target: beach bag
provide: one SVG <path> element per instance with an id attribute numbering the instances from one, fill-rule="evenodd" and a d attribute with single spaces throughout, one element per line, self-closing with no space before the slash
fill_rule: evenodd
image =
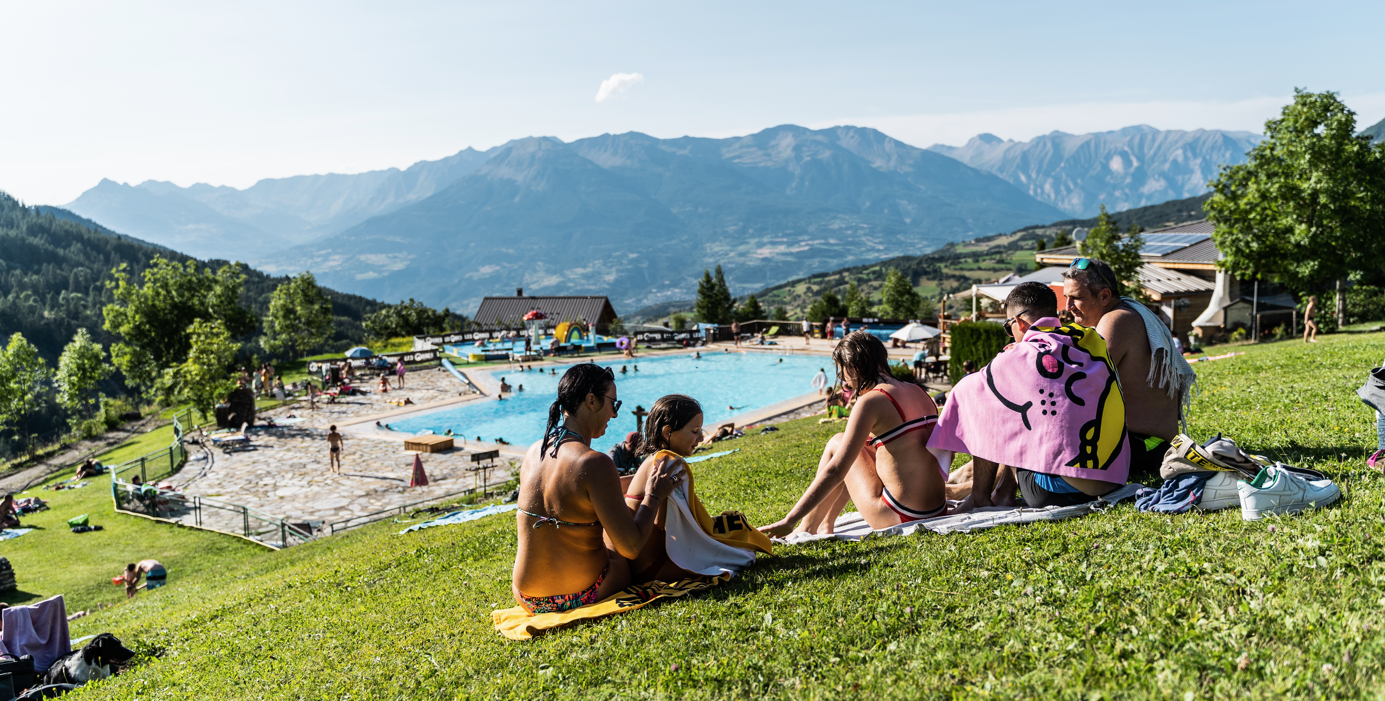
<path id="1" fill-rule="evenodd" d="M 1372 369 L 1362 387 L 1357 390 L 1357 394 L 1363 403 L 1380 414 L 1385 412 L 1385 391 L 1385 367 Z"/>
<path id="2" fill-rule="evenodd" d="M 84 514 L 77 517 L 72 518 L 67 521 L 68 527 L 73 528 L 83 526 L 87 526 L 89 523 L 89 514 Z"/>

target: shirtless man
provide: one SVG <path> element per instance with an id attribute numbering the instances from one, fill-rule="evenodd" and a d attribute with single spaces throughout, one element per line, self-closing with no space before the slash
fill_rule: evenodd
<path id="1" fill-rule="evenodd" d="M 327 437 L 329 444 L 329 470 L 331 474 L 340 475 L 341 464 L 340 459 L 344 448 L 343 439 L 336 426 L 332 424 L 329 429 L 329 433 Z"/>
<path id="2" fill-rule="evenodd" d="M 1308 303 L 1304 312 L 1304 321 L 1305 327 L 1303 339 L 1305 343 L 1313 342 L 1317 342 L 1316 335 L 1318 331 L 1318 326 L 1314 319 L 1318 303 L 1318 297 L 1314 295 L 1309 297 Z"/>
<path id="3" fill-rule="evenodd" d="M 544 440 L 530 447 L 521 466 L 517 521 L 518 543 L 511 587 L 516 601 L 530 613 L 557 613 L 600 601 L 627 587 L 631 581 L 628 560 L 638 556 L 655 528 L 655 517 L 682 476 L 682 464 L 663 461 L 652 470 L 647 488 L 633 514 L 627 505 L 617 470 L 609 456 L 591 449 L 591 441 L 602 436 L 621 405 L 612 373 L 607 369 L 586 362 L 570 368 L 560 380 L 557 399 L 552 404 Z M 615 548 L 610 552 L 603 541 L 603 533 Z"/>
<path id="4" fill-rule="evenodd" d="M 1067 299 L 1066 309 L 1072 314 L 1076 323 L 1095 329 L 1106 342 L 1109 354 L 1116 367 L 1124 399 L 1126 423 L 1132 451 L 1131 470 L 1137 472 L 1157 471 L 1170 442 L 1179 432 L 1179 399 L 1177 394 L 1171 398 L 1166 386 L 1151 386 L 1149 379 L 1152 361 L 1152 351 L 1146 326 L 1141 315 L 1120 298 L 1115 275 L 1109 265 L 1097 259 L 1077 258 L 1064 274 L 1064 294 Z"/>
<path id="5" fill-rule="evenodd" d="M 167 584 L 167 572 L 163 565 L 156 560 L 147 559 L 136 563 L 128 564 L 122 575 L 126 589 L 127 598 L 132 598 L 136 593 L 138 589 L 143 588 L 149 591 L 162 587 Z M 142 574 L 146 581 L 144 585 L 137 585 Z"/>

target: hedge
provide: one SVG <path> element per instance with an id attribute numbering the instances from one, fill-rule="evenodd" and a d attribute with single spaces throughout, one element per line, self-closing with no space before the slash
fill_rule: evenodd
<path id="1" fill-rule="evenodd" d="M 1005 333 L 1002 324 L 986 321 L 978 322 L 963 322 L 950 327 L 950 349 L 949 374 L 954 386 L 965 373 L 962 368 L 965 361 L 974 360 L 978 369 L 989 363 L 1012 339 Z"/>

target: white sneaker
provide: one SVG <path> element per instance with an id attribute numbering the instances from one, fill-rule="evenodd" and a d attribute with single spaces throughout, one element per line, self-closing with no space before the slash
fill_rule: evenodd
<path id="1" fill-rule="evenodd" d="M 1340 489 L 1332 481 L 1327 479 L 1310 481 L 1276 465 L 1261 471 L 1252 482 L 1237 482 L 1242 509 L 1243 519 L 1248 521 L 1257 520 L 1266 514 L 1293 514 L 1312 508 L 1319 508 L 1335 502 L 1341 496 Z"/>
<path id="2" fill-rule="evenodd" d="M 1235 473 L 1227 472 L 1217 472 L 1205 485 L 1204 490 L 1200 499 L 1195 506 L 1200 510 L 1211 511 L 1218 510 L 1240 505 L 1242 499 L 1237 485 L 1241 482 L 1237 478 Z"/>

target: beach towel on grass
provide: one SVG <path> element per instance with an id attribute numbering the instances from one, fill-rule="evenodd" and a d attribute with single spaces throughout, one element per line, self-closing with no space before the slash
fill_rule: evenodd
<path id="1" fill-rule="evenodd" d="M 1133 497 L 1145 485 L 1132 483 L 1088 503 L 1065 507 L 1053 506 L 1042 508 L 993 507 L 977 509 L 971 512 L 902 524 L 885 529 L 873 530 L 857 512 L 844 514 L 835 521 L 833 535 L 792 534 L 778 542 L 794 545 L 828 539 L 859 541 L 869 537 L 909 535 L 925 530 L 941 534 L 966 533 L 1007 525 L 1072 519 L 1103 511 L 1120 502 Z"/>
<path id="2" fill-rule="evenodd" d="M 477 509 L 452 512 L 438 518 L 414 525 L 402 530 L 400 534 L 408 533 L 412 531 L 439 526 L 452 525 L 472 521 L 491 515 L 508 512 L 517 509 L 517 504 L 499 504 Z"/>
<path id="3" fill-rule="evenodd" d="M 928 444 L 930 450 L 948 450 L 1046 474 L 1123 484 L 1127 480 L 1131 453 L 1126 435 L 1124 406 L 1118 378 L 1103 339 L 1092 329 L 1075 324 L 1059 326 L 1056 318 L 1039 319 L 1019 343 L 1011 344 L 980 371 L 962 378 L 950 394 Z"/>
<path id="4" fill-rule="evenodd" d="M 655 582 L 633 585 L 605 600 L 563 612 L 534 615 L 519 606 L 492 612 L 493 626 L 505 637 L 517 640 L 529 639 L 536 633 L 578 621 L 589 620 L 640 608 L 658 599 L 679 597 L 709 589 L 727 581 L 755 562 L 756 551 L 770 554 L 773 541 L 752 526 L 740 512 L 727 511 L 713 518 L 702 505 L 690 480 L 683 480 L 674 490 L 668 499 L 665 519 L 666 549 L 670 559 L 681 568 L 704 576 L 669 583 Z M 681 456 L 661 450 L 654 458 L 682 460 Z"/>
<path id="5" fill-rule="evenodd" d="M 0 541 L 17 538 L 33 530 L 28 528 L 19 528 L 17 529 L 6 529 L 0 530 Z"/>

